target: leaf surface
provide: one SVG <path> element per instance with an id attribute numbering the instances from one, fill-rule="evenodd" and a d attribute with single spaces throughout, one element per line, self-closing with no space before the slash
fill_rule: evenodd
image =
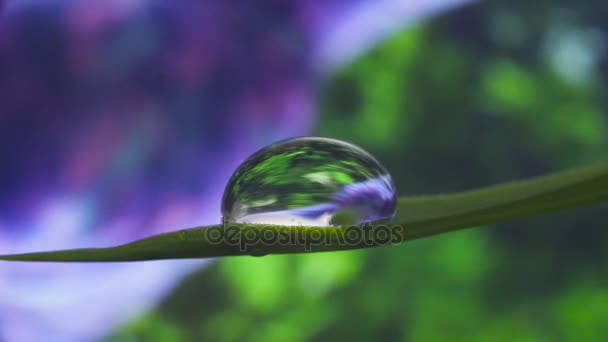
<path id="1" fill-rule="evenodd" d="M 0 260 L 25 261 L 89 262 L 107 262 L 219 257 L 223 256 L 281 254 L 346 250 L 387 244 L 386 239 L 357 239 L 357 230 L 363 237 L 366 232 L 373 236 L 383 230 L 392 234 L 390 243 L 401 242 L 444 233 L 460 229 L 496 223 L 601 203 L 608 202 L 608 164 L 601 164 L 593 166 L 582 167 L 541 177 L 498 185 L 465 192 L 450 194 L 399 198 L 397 216 L 390 223 L 349 227 L 331 227 L 277 226 L 242 224 L 226 226 L 218 225 L 188 229 L 157 235 L 115 247 L 78 249 L 8 255 L 1 255 Z"/>

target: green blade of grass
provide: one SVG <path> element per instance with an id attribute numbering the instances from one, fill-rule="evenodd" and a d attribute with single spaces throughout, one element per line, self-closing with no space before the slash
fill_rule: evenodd
<path id="1" fill-rule="evenodd" d="M 608 201 L 608 165 L 602 164 L 557 173 L 533 179 L 525 180 L 454 194 L 399 198 L 397 216 L 388 224 L 363 227 L 373 234 L 382 229 L 393 233 L 391 243 L 431 236 L 455 230 L 570 209 Z M 303 227 L 247 225 L 241 224 L 228 227 L 219 225 L 194 228 L 162 234 L 114 247 L 65 250 L 0 256 L 0 260 L 29 261 L 88 262 L 137 261 L 171 259 L 219 257 L 223 256 L 279 254 L 346 250 L 381 245 L 387 242 L 351 239 L 348 235 L 350 230 L 343 227 Z M 263 236 L 269 237 L 272 242 L 264 243 Z"/>

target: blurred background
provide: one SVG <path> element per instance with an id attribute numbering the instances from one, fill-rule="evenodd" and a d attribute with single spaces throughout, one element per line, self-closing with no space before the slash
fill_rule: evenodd
<path id="1" fill-rule="evenodd" d="M 467 4 L 451 1 L 410 2 L 401 12 L 377 4 L 400 1 L 257 1 L 248 6 L 236 1 L 183 2 L 154 1 L 143 10 L 141 1 L 44 1 L 42 6 L 6 1 L 0 36 L 0 150 L 4 159 L 0 173 L 0 247 L 6 252 L 109 245 L 168 230 L 219 222 L 219 201 L 224 184 L 238 163 L 259 147 L 282 138 L 308 133 L 348 140 L 367 149 L 388 168 L 402 196 L 460 191 L 608 159 L 608 54 L 608 8 L 599 2 L 574 4 L 566 1 L 496 1 Z M 51 336 L 50 341 L 103 339 L 110 341 L 294 341 L 347 339 L 393 341 L 599 341 L 608 339 L 608 206 L 599 206 L 447 234 L 390 247 L 308 255 L 227 258 L 208 263 L 184 261 L 97 265 L 35 265 L 2 263 L 0 272 L 0 340 L 25 341 Z"/>

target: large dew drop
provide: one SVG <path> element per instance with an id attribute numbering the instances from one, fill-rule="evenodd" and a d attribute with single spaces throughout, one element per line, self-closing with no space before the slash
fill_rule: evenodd
<path id="1" fill-rule="evenodd" d="M 222 212 L 225 223 L 250 223 L 288 225 L 330 226 L 333 218 L 346 215 L 354 223 L 362 223 L 392 218 L 396 210 L 396 189 L 389 174 L 375 158 L 360 148 L 349 143 L 333 139 L 316 137 L 304 137 L 282 141 L 263 148 L 240 165 L 227 184 L 222 203 Z"/>

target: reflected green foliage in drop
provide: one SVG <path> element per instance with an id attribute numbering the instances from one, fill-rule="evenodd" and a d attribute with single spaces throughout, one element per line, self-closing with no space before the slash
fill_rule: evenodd
<path id="1" fill-rule="evenodd" d="M 392 179 L 384 167 L 368 153 L 357 146 L 334 139 L 314 137 L 302 137 L 279 142 L 262 149 L 253 155 L 240 166 L 231 178 L 226 188 L 222 204 L 222 214 L 226 223 L 251 223 L 328 226 L 334 216 L 348 214 L 352 223 L 361 223 L 394 217 L 396 206 L 396 191 Z"/>

